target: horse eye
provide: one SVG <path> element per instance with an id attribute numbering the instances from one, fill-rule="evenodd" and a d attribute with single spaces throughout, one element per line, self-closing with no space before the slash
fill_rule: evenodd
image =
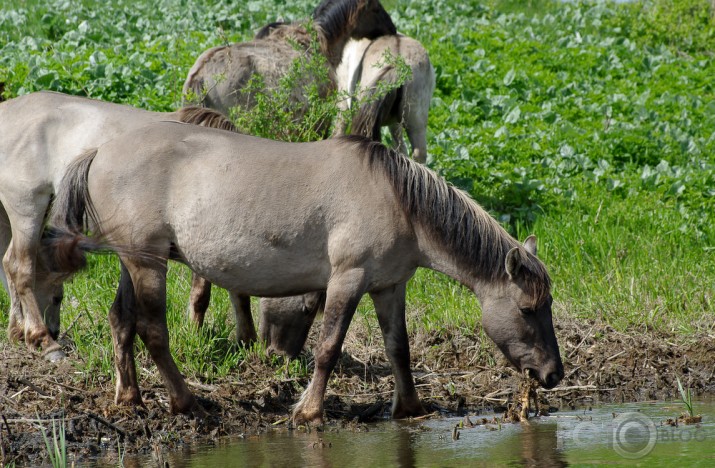
<path id="1" fill-rule="evenodd" d="M 524 307 L 526 308 L 519 308 L 520 312 L 525 315 L 529 315 L 534 314 L 535 310 L 534 309 L 529 307 Z"/>

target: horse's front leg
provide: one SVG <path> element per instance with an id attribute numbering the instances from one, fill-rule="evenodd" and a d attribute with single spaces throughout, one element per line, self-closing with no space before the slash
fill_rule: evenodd
<path id="1" fill-rule="evenodd" d="M 207 280 L 192 272 L 192 279 L 189 306 L 188 311 L 190 320 L 200 328 L 202 327 L 206 312 L 209 306 L 211 294 L 211 283 Z"/>
<path id="2" fill-rule="evenodd" d="M 239 344 L 247 345 L 256 341 L 257 339 L 257 335 L 251 311 L 250 296 L 237 294 L 233 292 L 229 292 L 229 296 L 233 305 L 236 325 L 236 339 Z"/>
<path id="3" fill-rule="evenodd" d="M 169 338 L 166 320 L 166 262 L 159 266 L 155 261 L 150 265 L 136 264 L 127 259 L 123 260 L 130 274 L 136 296 L 136 331 L 146 346 L 161 375 L 170 397 L 170 412 L 175 413 L 188 413 L 198 408 L 195 400 L 169 351 Z"/>
<path id="4" fill-rule="evenodd" d="M 379 292 L 370 294 L 374 304 L 384 341 L 386 353 L 391 364 L 395 378 L 395 390 L 392 408 L 392 417 L 396 419 L 422 415 L 425 411 L 418 397 L 410 368 L 410 353 L 405 318 L 405 293 L 406 283 L 400 284 Z"/>
<path id="5" fill-rule="evenodd" d="M 314 349 L 314 359 L 315 365 L 313 377 L 309 385 L 294 408 L 292 417 L 295 424 L 306 423 L 322 424 L 324 397 L 328 379 L 338 359 L 344 339 L 350 323 L 364 290 L 365 275 L 363 270 L 355 269 L 332 277 L 328 286 L 324 316 L 320 335 Z"/>
<path id="6" fill-rule="evenodd" d="M 126 404 L 143 405 L 137 379 L 133 348 L 136 331 L 136 298 L 131 278 L 124 264 L 122 264 L 120 280 L 116 296 L 109 313 L 109 318 L 113 343 L 117 376 L 115 398 L 116 404 Z"/>

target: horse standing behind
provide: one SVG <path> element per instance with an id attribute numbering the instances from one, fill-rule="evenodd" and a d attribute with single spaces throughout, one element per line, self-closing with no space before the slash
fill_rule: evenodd
<path id="1" fill-rule="evenodd" d="M 419 266 L 440 271 L 468 286 L 481 299 L 483 328 L 518 370 L 530 373 L 546 387 L 554 387 L 563 377 L 563 367 L 552 323 L 550 281 L 544 265 L 536 258 L 534 238 L 521 245 L 464 193 L 452 187 L 423 166 L 378 144 L 357 136 L 307 143 L 286 143 L 170 122 L 159 122 L 128 133 L 84 155 L 68 170 L 53 206 L 50 222 L 61 232 L 53 243 L 57 258 L 71 270 L 81 264 L 82 251 L 107 246 L 116 250 L 123 264 L 120 283 L 110 315 L 117 373 L 116 402 L 141 404 L 133 354 L 134 333 L 143 339 L 167 386 L 172 412 L 190 412 L 197 404 L 171 356 L 166 318 L 166 273 L 168 257 L 180 259 L 199 275 L 228 290 L 231 298 L 246 296 L 286 296 L 326 290 L 325 312 L 315 352 L 314 376 L 293 411 L 294 422 L 322 422 L 325 389 L 361 295 L 368 293 L 373 301 L 395 378 L 394 418 L 423 413 L 410 370 L 410 357 L 405 320 L 405 284 Z M 81 235 L 88 214 L 102 241 Z"/>
<path id="2" fill-rule="evenodd" d="M 281 78 L 287 75 L 292 63 L 308 51 L 310 38 L 304 26 L 299 24 L 284 24 L 276 34 L 263 35 L 251 41 L 216 47 L 207 50 L 200 55 L 190 70 L 183 87 L 184 96 L 194 96 L 191 102 L 215 109 L 227 115 L 232 107 L 240 106 L 247 110 L 255 106 L 255 96 L 244 91 L 255 74 L 261 75 L 266 90 L 278 88 Z M 332 76 L 341 59 L 345 44 L 349 38 L 373 38 L 386 34 L 395 34 L 396 30 L 391 19 L 378 0 L 323 0 L 313 12 L 313 20 L 317 32 L 321 53 L 327 57 L 330 80 L 315 83 L 321 97 L 325 97 L 334 88 Z M 318 77 L 305 76 L 306 82 L 296 85 L 291 95 L 291 101 L 306 104 L 304 89 Z M 301 121 L 306 110 L 304 106 L 294 117 Z"/>
<path id="3" fill-rule="evenodd" d="M 0 103 L 0 255 L 4 254 L 0 277 L 11 298 L 8 333 L 10 340 L 24 339 L 28 347 L 41 349 L 45 357 L 50 360 L 61 359 L 64 355 L 56 341 L 60 324 L 60 309 L 63 293 L 61 280 L 37 256 L 45 218 L 52 197 L 68 165 L 85 149 L 95 147 L 128 130 L 159 120 L 176 120 L 231 130 L 236 130 L 225 117 L 210 109 L 186 108 L 172 113 L 150 112 L 126 106 L 52 92 L 38 92 Z M 248 340 L 255 337 L 255 329 L 246 329 L 243 337 Z M 198 296 L 192 290 L 192 297 Z"/>
<path id="4" fill-rule="evenodd" d="M 383 36 L 373 39 L 349 40 L 343 51 L 343 57 L 336 73 L 338 88 L 346 97 L 337 102 L 343 112 L 339 114 L 334 133 L 338 136 L 347 133 L 362 135 L 381 142 L 381 126 L 389 126 L 396 149 L 407 156 L 408 152 L 403 136 L 403 128 L 407 133 L 412 149 L 412 158 L 419 162 L 426 163 L 427 149 L 426 136 L 429 108 L 435 85 L 435 74 L 427 52 L 417 40 L 400 34 Z M 260 335 L 272 351 L 292 357 L 299 355 L 306 340 L 313 320 L 324 304 L 325 296 L 319 291 L 299 297 L 279 298 L 262 298 L 260 302 L 261 314 Z M 400 79 L 398 71 L 394 64 L 386 62 L 386 54 L 401 58 L 410 69 L 411 78 L 399 87 L 393 87 Z M 284 34 L 284 28 L 291 28 L 290 24 L 274 23 L 263 28 L 259 33 L 263 36 Z M 200 311 L 192 310 L 192 317 L 202 317 L 194 319 L 199 325 L 205 313 L 205 308 Z M 358 106 L 351 122 L 345 116 L 350 106 Z M 206 298 L 210 292 L 210 285 L 205 285 L 203 290 L 197 285 L 195 291 L 204 291 Z M 384 94 L 385 85 L 392 85 L 393 89 Z M 201 304 L 208 306 L 208 301 L 204 300 Z"/>
<path id="5" fill-rule="evenodd" d="M 381 141 L 381 127 L 388 125 L 396 148 L 404 154 L 409 154 L 403 136 L 403 128 L 407 133 L 412 149 L 411 155 L 417 162 L 425 163 L 427 155 L 426 133 L 430 103 L 435 86 L 435 73 L 427 52 L 418 41 L 402 34 L 384 36 L 374 39 L 351 40 L 345 47 L 342 60 L 336 72 L 338 89 L 348 95 L 347 99 L 339 101 L 339 105 L 344 112 L 353 105 L 353 95 L 358 107 L 352 120 L 349 133 L 366 136 L 376 141 Z M 398 69 L 392 64 L 386 62 L 386 55 L 403 59 L 411 72 L 411 77 L 399 87 L 394 87 L 400 78 Z M 343 118 L 336 124 L 335 135 L 347 133 L 349 121 Z M 384 89 L 384 85 L 392 85 L 393 89 L 382 95 L 377 95 Z"/>

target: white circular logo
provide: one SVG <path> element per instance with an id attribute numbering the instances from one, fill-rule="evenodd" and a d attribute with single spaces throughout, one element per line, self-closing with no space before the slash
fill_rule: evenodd
<path id="1" fill-rule="evenodd" d="M 619 414 L 613 421 L 613 449 L 621 456 L 628 459 L 639 459 L 649 454 L 653 449 L 657 441 L 657 430 L 655 425 L 651 419 L 640 413 L 634 412 Z"/>

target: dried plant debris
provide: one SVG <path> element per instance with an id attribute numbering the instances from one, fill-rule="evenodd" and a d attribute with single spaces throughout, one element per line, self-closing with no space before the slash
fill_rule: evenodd
<path id="1" fill-rule="evenodd" d="M 46 452 L 37 421 L 41 419 L 45 427 L 51 427 L 51 419 L 65 419 L 68 451 L 75 461 L 113 453 L 119 440 L 127 454 L 151 451 L 158 438 L 166 451 L 185 444 L 212 442 L 224 437 L 249 436 L 277 430 L 290 430 L 290 409 L 309 382 L 310 372 L 285 378 L 269 360 L 254 359 L 242 365 L 227 378 L 204 383 L 199 375 L 186 378 L 208 415 L 200 420 L 170 414 L 167 409 L 165 388 L 154 370 L 142 372 L 142 396 L 147 408 L 131 408 L 114 405 L 112 375 L 80 373 L 82 358 L 69 349 L 67 361 L 52 364 L 28 353 L 24 347 L 0 342 L 0 428 L 6 463 L 38 464 Z M 524 421 L 527 417 L 564 407 L 573 408 L 598 402 L 620 402 L 678 398 L 675 371 L 687 376 L 686 386 L 696 395 L 715 391 L 715 342 L 707 337 L 693 336 L 692 342 L 652 331 L 621 333 L 601 323 L 558 320 L 556 329 L 567 375 L 555 389 L 537 391 L 535 382 L 514 371 L 478 330 L 450 329 L 435 331 L 415 330 L 410 337 L 413 372 L 418 393 L 429 416 L 415 420 L 444 416 L 464 417 L 457 432 L 469 429 L 499 430 L 503 421 Z M 356 320 L 352 325 L 325 400 L 327 427 L 358 431 L 369 430 L 368 422 L 389 418 L 394 379 L 379 336 L 379 325 Z M 510 418 L 484 418 L 480 414 L 512 406 Z M 318 323 L 312 329 L 307 349 L 315 345 L 320 328 Z M 673 424 L 698 423 L 683 418 Z"/>

